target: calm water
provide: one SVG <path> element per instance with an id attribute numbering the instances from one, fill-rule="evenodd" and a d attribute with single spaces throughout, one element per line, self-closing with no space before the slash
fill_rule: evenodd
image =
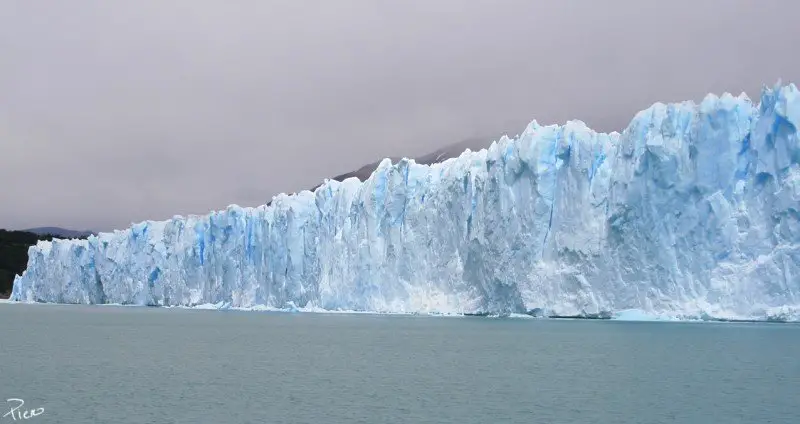
<path id="1" fill-rule="evenodd" d="M 800 423 L 800 326 L 788 324 L 687 324 L 314 314 L 288 314 L 112 307 L 0 305 L 0 406 L 4 415 L 12 404 L 2 405 L 6 398 L 22 398 L 30 408 L 44 407 L 44 414 L 26 421 L 30 423 L 454 423 Z M 0 423 L 14 422 L 7 416 Z"/>

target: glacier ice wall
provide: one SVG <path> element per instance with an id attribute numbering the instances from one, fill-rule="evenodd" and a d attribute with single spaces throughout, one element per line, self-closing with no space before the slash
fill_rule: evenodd
<path id="1" fill-rule="evenodd" d="M 630 309 L 681 317 L 797 317 L 800 308 L 800 103 L 795 85 L 765 88 L 758 106 L 744 96 L 707 96 L 701 103 L 657 104 L 637 114 L 623 133 L 598 134 L 576 120 L 561 126 L 540 126 L 534 121 L 515 140 L 504 137 L 485 149 L 429 166 L 406 159 L 394 164 L 385 159 L 368 180 L 327 181 L 313 192 L 277 196 L 269 207 L 245 208 L 235 206 L 204 216 L 175 217 L 165 222 L 143 222 L 123 231 L 99 234 L 86 240 L 57 240 L 30 247 L 28 269 L 14 281 L 12 300 L 32 302 L 185 305 L 215 304 L 236 307 L 288 307 L 389 312 L 512 313 L 540 310 L 551 315 L 585 315 Z"/>

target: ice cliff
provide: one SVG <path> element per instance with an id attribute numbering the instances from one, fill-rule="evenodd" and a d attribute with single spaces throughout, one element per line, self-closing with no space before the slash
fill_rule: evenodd
<path id="1" fill-rule="evenodd" d="M 42 242 L 30 249 L 27 271 L 16 278 L 11 299 L 28 302 L 86 303 L 287 308 L 389 312 L 601 314 L 630 309 L 674 317 L 696 317 L 797 319 L 800 313 L 800 100 L 795 85 L 765 88 L 757 106 L 745 96 L 707 96 L 701 103 L 657 104 L 637 114 L 623 133 L 598 134 L 576 120 L 561 126 L 540 126 L 534 121 L 516 139 L 502 138 L 488 148 L 429 166 L 404 159 L 395 164 L 385 159 L 368 180 L 327 181 L 313 192 L 277 196 L 270 206 L 247 208 L 235 206 L 204 216 L 175 217 L 165 222 L 143 222 L 128 229 L 77 240 Z"/>

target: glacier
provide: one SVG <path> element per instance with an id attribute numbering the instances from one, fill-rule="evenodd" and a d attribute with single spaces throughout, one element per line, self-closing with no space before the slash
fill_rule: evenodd
<path id="1" fill-rule="evenodd" d="M 368 179 L 327 180 L 315 190 L 275 196 L 269 206 L 247 208 L 235 206 L 203 216 L 176 216 L 169 220 L 141 222 L 125 229 L 77 240 L 42 241 L 30 248 L 27 269 L 15 279 L 11 300 L 19 302 L 249 308 L 459 314 L 524 314 L 554 316 L 652 315 L 657 317 L 799 320 L 800 305 L 800 102 L 795 84 L 764 87 L 757 105 L 745 95 L 708 95 L 701 103 L 656 104 L 636 115 L 623 133 L 596 133 L 579 120 L 545 127 L 534 121 L 516 138 L 502 137 L 488 148 L 427 166 L 409 160 L 384 160 Z"/>

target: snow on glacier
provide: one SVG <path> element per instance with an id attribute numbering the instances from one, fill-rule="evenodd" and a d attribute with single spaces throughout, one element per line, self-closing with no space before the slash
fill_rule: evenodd
<path id="1" fill-rule="evenodd" d="M 764 90 L 757 106 L 744 95 L 707 96 L 701 103 L 656 104 L 637 114 L 623 133 L 598 134 L 579 121 L 542 127 L 534 121 L 515 140 L 504 137 L 486 149 L 428 166 L 405 159 L 395 164 L 385 159 L 367 180 L 327 181 L 313 192 L 276 196 L 270 206 L 247 208 L 235 206 L 204 216 L 175 217 L 165 222 L 144 221 L 128 229 L 77 240 L 44 241 L 30 248 L 27 270 L 15 280 L 11 299 L 26 302 L 192 306 L 400 312 L 513 314 L 531 312 L 566 316 L 631 311 L 652 316 L 798 319 L 800 307 L 800 101 L 794 84 Z"/>

